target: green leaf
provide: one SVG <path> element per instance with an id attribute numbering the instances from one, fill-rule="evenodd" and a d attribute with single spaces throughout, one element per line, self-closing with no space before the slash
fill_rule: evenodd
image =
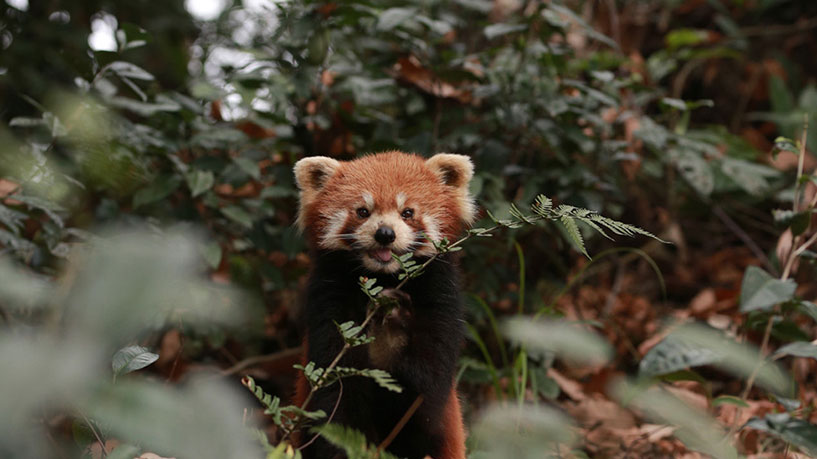
<path id="1" fill-rule="evenodd" d="M 654 376 L 673 372 L 689 367 L 705 365 L 713 365 L 742 377 L 747 377 L 751 374 L 755 374 L 757 383 L 778 395 L 788 396 L 791 391 L 790 378 L 781 367 L 773 362 L 764 361 L 757 348 L 745 343 L 738 343 L 720 331 L 705 326 L 694 324 L 688 324 L 676 328 L 670 335 L 648 352 L 640 364 L 639 370 L 643 375 Z"/>
<path id="2" fill-rule="evenodd" d="M 468 457 L 478 458 L 540 458 L 561 457 L 578 438 L 573 427 L 573 422 L 563 411 L 544 405 L 519 405 L 508 403 L 503 404 L 495 403 L 482 410 L 479 419 L 474 423 L 473 435 L 477 440 L 474 444 L 480 448 Z"/>
<path id="3" fill-rule="evenodd" d="M 114 96 L 107 100 L 109 104 L 115 107 L 128 110 L 142 116 L 148 117 L 160 112 L 173 112 L 178 111 L 182 108 L 178 103 L 168 98 L 160 99 L 158 96 L 156 103 L 151 103 L 143 102 L 119 96 Z"/>
<path id="4" fill-rule="evenodd" d="M 796 212 L 790 209 L 774 209 L 772 212 L 776 225 L 777 224 L 783 227 L 790 227 L 794 236 L 801 234 L 806 230 L 811 219 L 811 212 Z"/>
<path id="5" fill-rule="evenodd" d="M 675 49 L 682 47 L 692 46 L 704 43 L 708 40 L 709 34 L 708 30 L 701 30 L 684 28 L 671 31 L 665 38 L 665 42 L 668 48 Z"/>
<path id="6" fill-rule="evenodd" d="M 769 97 L 772 107 L 774 113 L 787 115 L 795 111 L 795 101 L 782 78 L 776 75 L 772 75 L 769 79 Z"/>
<path id="7" fill-rule="evenodd" d="M 338 330 L 341 334 L 345 342 L 352 346 L 357 346 L 370 343 L 374 341 L 374 337 L 370 337 L 365 335 L 361 335 L 362 327 L 358 325 L 355 325 L 354 321 L 349 321 L 341 324 L 335 323 Z"/>
<path id="8" fill-rule="evenodd" d="M 141 80 L 150 81 L 155 79 L 153 75 L 136 65 L 128 62 L 120 61 L 114 61 L 107 65 L 104 70 L 110 70 L 122 77 Z"/>
<path id="9" fill-rule="evenodd" d="M 743 189 L 753 195 L 759 196 L 770 189 L 769 180 L 780 176 L 779 172 L 772 168 L 764 165 L 751 162 L 740 159 L 725 157 L 721 159 L 721 171 Z"/>
<path id="10" fill-rule="evenodd" d="M 588 37 L 606 44 L 615 49 L 619 48 L 617 43 L 609 37 L 597 31 L 580 16 L 569 8 L 555 3 L 548 3 L 546 6 L 547 9 L 543 11 L 543 16 L 546 10 L 551 10 L 559 14 L 560 16 L 569 18 L 574 23 L 579 25 L 583 31 Z"/>
<path id="11" fill-rule="evenodd" d="M 20 117 L 16 117 L 9 120 L 8 126 L 13 127 L 30 127 L 45 126 L 46 122 L 42 118 Z"/>
<path id="12" fill-rule="evenodd" d="M 790 280 L 780 280 L 773 277 L 758 267 L 750 266 L 745 272 L 741 288 L 740 303 L 740 312 L 746 312 L 761 309 L 767 309 L 775 305 L 792 299 L 796 287 L 796 283 Z"/>
<path id="13" fill-rule="evenodd" d="M 64 228 L 64 223 L 61 217 L 55 212 L 62 212 L 66 211 L 63 207 L 49 200 L 33 196 L 21 194 L 15 194 L 13 198 L 21 202 L 22 202 L 32 209 L 37 209 L 42 211 L 57 225 L 61 228 Z"/>
<path id="14" fill-rule="evenodd" d="M 799 312 L 812 318 L 817 323 L 817 305 L 812 302 L 806 301 L 797 301 L 796 305 Z"/>
<path id="15" fill-rule="evenodd" d="M 749 408 L 750 406 L 747 402 L 742 399 L 738 397 L 726 395 L 722 395 L 713 399 L 711 404 L 713 408 L 725 404 L 729 404 L 745 408 Z"/>
<path id="16" fill-rule="evenodd" d="M 242 413 L 247 401 L 224 382 L 191 377 L 181 388 L 144 381 L 126 381 L 92 391 L 90 397 L 80 401 L 78 408 L 105 427 L 112 437 L 140 445 L 147 451 L 172 451 L 174 456 L 202 459 L 247 458 L 261 458 L 260 447 L 254 440 L 250 431 L 242 421 Z"/>
<path id="17" fill-rule="evenodd" d="M 345 452 L 349 459 L 374 459 L 378 458 L 387 459 L 398 459 L 386 451 L 378 451 L 376 446 L 368 443 L 364 434 L 352 428 L 337 424 L 325 424 L 325 425 L 311 429 L 313 433 L 318 433 L 330 443 L 340 448 Z"/>
<path id="18" fill-rule="evenodd" d="M 775 352 L 775 356 L 782 356 L 789 355 L 799 357 L 813 358 L 813 359 L 817 360 L 817 347 L 814 343 L 802 341 L 798 341 L 783 346 Z"/>
<path id="19" fill-rule="evenodd" d="M 774 141 L 774 148 L 776 151 L 775 153 L 782 151 L 787 151 L 795 154 L 799 154 L 799 149 L 795 141 L 785 137 L 777 137 Z"/>
<path id="20" fill-rule="evenodd" d="M 158 360 L 159 355 L 151 352 L 146 348 L 139 346 L 128 346 L 117 351 L 112 358 L 112 368 L 115 375 L 126 374 L 146 367 Z"/>
<path id="21" fill-rule="evenodd" d="M 661 104 L 682 111 L 687 111 L 687 106 L 685 102 L 681 99 L 669 98 L 661 98 Z"/>
<path id="22" fill-rule="evenodd" d="M 253 218 L 247 211 L 240 207 L 236 206 L 228 206 L 221 209 L 221 213 L 228 217 L 228 218 L 241 225 L 247 228 L 252 228 L 253 224 Z"/>
<path id="23" fill-rule="evenodd" d="M 516 32 L 527 30 L 528 26 L 524 24 L 511 24 L 500 23 L 496 24 L 492 24 L 484 28 L 483 32 L 487 39 L 491 40 L 497 37 Z"/>
<path id="24" fill-rule="evenodd" d="M 587 257 L 590 258 L 585 248 L 582 236 L 574 220 L 567 215 L 563 215 L 560 219 L 560 221 L 565 229 L 570 241 L 578 251 L 579 251 Z"/>
<path id="25" fill-rule="evenodd" d="M 719 423 L 705 412 L 695 408 L 688 403 L 657 387 L 653 387 L 645 390 L 634 384 L 621 380 L 613 384 L 612 393 L 619 402 L 626 406 L 631 405 L 646 413 L 648 417 L 662 424 L 667 424 L 677 427 L 673 434 L 689 448 L 703 452 L 716 458 L 738 458 L 737 453 L 725 438 L 726 433 Z"/>
<path id="26" fill-rule="evenodd" d="M 788 413 L 771 413 L 762 418 L 751 418 L 744 426 L 770 433 L 800 448 L 804 452 L 810 456 L 817 457 L 817 426 L 803 420 L 791 417 Z"/>
<path id="27" fill-rule="evenodd" d="M 212 171 L 194 170 L 185 175 L 186 182 L 191 192 L 191 197 L 196 197 L 212 188 L 215 180 Z"/>
<path id="28" fill-rule="evenodd" d="M 716 351 L 691 344 L 669 336 L 650 349 L 639 364 L 639 373 L 648 376 L 657 376 L 675 373 L 689 368 L 717 363 L 721 358 L 720 354 Z"/>
<path id="29" fill-rule="evenodd" d="M 685 149 L 676 148 L 672 148 L 668 153 L 669 158 L 686 181 L 698 192 L 702 195 L 707 196 L 714 190 L 715 180 L 711 169 L 707 161 L 702 157 L 700 153 Z"/>
<path id="30" fill-rule="evenodd" d="M 335 367 L 331 372 L 333 383 L 337 378 L 341 378 L 353 376 L 363 376 L 373 379 L 377 384 L 386 389 L 394 392 L 401 393 L 403 389 L 389 373 L 383 370 L 377 369 L 359 369 L 347 367 Z"/>
<path id="31" fill-rule="evenodd" d="M 689 381 L 693 381 L 698 382 L 704 385 L 708 384 L 707 380 L 698 373 L 692 370 L 681 370 L 670 373 L 661 375 L 661 380 L 667 382 Z"/>
<path id="32" fill-rule="evenodd" d="M 261 173 L 257 162 L 247 158 L 241 157 L 234 157 L 233 160 L 240 169 L 255 180 L 259 180 L 261 176 Z"/>
<path id="33" fill-rule="evenodd" d="M 200 246 L 200 252 L 207 263 L 211 268 L 216 269 L 219 265 L 221 261 L 222 257 L 222 251 L 221 247 L 218 242 L 214 241 L 210 241 Z"/>
<path id="34" fill-rule="evenodd" d="M 504 333 L 512 340 L 541 351 L 554 352 L 559 356 L 570 361 L 592 364 L 609 361 L 613 354 L 609 343 L 595 333 L 575 324 L 563 321 L 533 321 L 528 318 L 514 318 L 507 321 L 504 325 Z"/>
<path id="35" fill-rule="evenodd" d="M 145 187 L 136 192 L 133 198 L 133 208 L 135 209 L 147 204 L 156 202 L 165 198 L 175 191 L 180 186 L 181 182 L 180 177 L 173 175 L 169 176 L 165 175 L 159 177 L 151 182 Z"/>
<path id="36" fill-rule="evenodd" d="M 48 303 L 56 294 L 54 286 L 46 277 L 37 275 L 22 266 L 14 264 L 7 257 L 1 257 L 0 262 L 0 297 L 0 301 L 8 305 L 32 307 L 41 307 Z"/>
<path id="37" fill-rule="evenodd" d="M 397 7 L 393 8 L 390 8 L 379 14 L 376 28 L 380 31 L 389 31 L 416 15 L 417 12 L 415 8 L 404 8 Z"/>

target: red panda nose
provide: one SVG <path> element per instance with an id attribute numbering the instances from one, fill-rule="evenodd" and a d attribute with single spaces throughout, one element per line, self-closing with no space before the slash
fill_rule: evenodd
<path id="1" fill-rule="evenodd" d="M 383 245 L 387 245 L 393 242 L 396 237 L 395 233 L 391 227 L 387 226 L 380 226 L 375 233 L 374 238 L 379 244 Z"/>

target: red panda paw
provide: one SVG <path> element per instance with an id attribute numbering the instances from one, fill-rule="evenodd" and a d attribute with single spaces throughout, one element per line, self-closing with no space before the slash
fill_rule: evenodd
<path id="1" fill-rule="evenodd" d="M 378 298 L 383 298 L 387 300 L 382 304 L 380 314 L 383 314 L 379 318 L 382 325 L 389 329 L 398 330 L 404 330 L 407 328 L 412 315 L 412 302 L 410 296 L 406 293 L 400 290 L 394 289 L 385 289 L 379 294 Z"/>
<path id="2" fill-rule="evenodd" d="M 369 355 L 373 365 L 378 368 L 388 370 L 400 355 L 408 343 L 408 333 L 412 316 L 412 305 L 410 296 L 402 291 L 394 289 L 385 289 L 377 297 L 388 299 L 381 306 L 370 327 L 370 334 L 376 340 L 368 345 Z"/>

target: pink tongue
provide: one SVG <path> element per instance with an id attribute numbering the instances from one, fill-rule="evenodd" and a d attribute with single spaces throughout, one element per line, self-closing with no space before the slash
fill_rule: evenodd
<path id="1" fill-rule="evenodd" d="M 387 248 L 382 249 L 374 250 L 373 253 L 376 258 L 385 263 L 391 261 L 392 257 L 391 256 L 391 250 Z"/>

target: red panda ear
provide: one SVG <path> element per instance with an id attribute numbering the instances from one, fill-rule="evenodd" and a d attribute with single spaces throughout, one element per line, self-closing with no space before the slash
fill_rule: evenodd
<path id="1" fill-rule="evenodd" d="M 425 164 L 439 177 L 444 184 L 456 188 L 467 187 L 473 175 L 474 168 L 470 158 L 464 155 L 445 153 L 439 153 L 427 160 Z"/>
<path id="2" fill-rule="evenodd" d="M 294 166 L 294 173 L 297 185 L 300 191 L 300 206 L 296 223 L 301 230 L 305 230 L 306 222 L 304 220 L 307 208 L 315 199 L 317 195 L 331 177 L 339 168 L 341 163 L 334 159 L 328 157 L 318 156 L 300 159 Z"/>
<path id="3" fill-rule="evenodd" d="M 474 167 L 469 157 L 464 155 L 445 153 L 439 153 L 426 160 L 425 164 L 429 169 L 437 175 L 443 184 L 453 188 L 460 212 L 460 216 L 463 221 L 469 224 L 473 222 L 475 215 L 475 207 L 472 198 L 469 193 L 469 184 L 474 172 Z"/>
<path id="4" fill-rule="evenodd" d="M 300 160 L 294 165 L 294 171 L 296 183 L 302 194 L 307 193 L 316 193 L 324 186 L 326 182 L 335 172 L 339 167 L 341 163 L 336 160 L 328 157 L 318 156 L 313 157 L 307 157 Z"/>

